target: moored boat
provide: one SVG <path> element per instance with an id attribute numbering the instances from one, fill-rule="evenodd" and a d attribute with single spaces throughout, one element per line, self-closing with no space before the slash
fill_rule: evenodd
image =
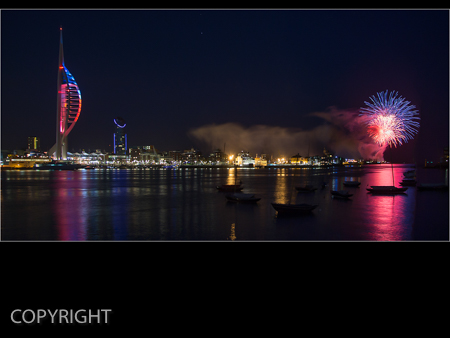
<path id="1" fill-rule="evenodd" d="M 254 196 L 254 194 L 235 193 L 233 194 L 228 194 L 224 197 L 226 197 L 228 201 L 234 202 L 247 203 L 254 203 L 258 202 L 261 198 L 258 198 Z"/>
<path id="2" fill-rule="evenodd" d="M 371 186 L 371 188 L 367 188 L 365 189 L 374 194 L 394 194 L 403 193 L 409 188 L 405 187 L 400 188 L 393 186 Z"/>
<path id="3" fill-rule="evenodd" d="M 224 184 L 220 186 L 216 186 L 216 187 L 219 191 L 228 192 L 238 192 L 242 190 L 243 188 L 244 187 L 240 184 L 234 185 L 230 185 Z"/>
<path id="4" fill-rule="evenodd" d="M 278 213 L 283 214 L 289 214 L 304 213 L 309 212 L 313 210 L 317 207 L 317 205 L 305 204 L 304 203 L 300 204 L 294 204 L 286 203 L 288 204 L 275 203 L 271 203 L 273 207 Z"/>
<path id="5" fill-rule="evenodd" d="M 343 184 L 344 186 L 351 187 L 358 187 L 361 183 L 362 182 L 354 181 L 344 181 Z"/>
<path id="6" fill-rule="evenodd" d="M 304 186 L 296 186 L 295 189 L 299 192 L 312 192 L 318 189 L 310 185 L 306 185 Z"/>
<path id="7" fill-rule="evenodd" d="M 414 178 L 406 178 L 401 181 L 403 182 L 400 182 L 400 185 L 405 186 L 415 186 L 417 182 L 416 181 Z"/>
<path id="8" fill-rule="evenodd" d="M 332 196 L 337 197 L 344 198 L 348 198 L 354 195 L 352 194 L 345 190 L 333 191 L 334 190 L 330 191 Z"/>
<path id="9" fill-rule="evenodd" d="M 418 184 L 417 187 L 418 190 L 448 190 L 448 185 L 446 185 L 443 183 L 421 183 L 423 184 Z"/>
<path id="10" fill-rule="evenodd" d="M 403 173 L 403 175 L 404 177 L 409 178 L 414 178 L 416 173 L 415 174 L 415 170 L 409 170 Z"/>

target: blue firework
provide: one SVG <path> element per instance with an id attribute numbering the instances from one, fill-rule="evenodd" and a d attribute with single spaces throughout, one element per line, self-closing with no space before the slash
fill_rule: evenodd
<path id="1" fill-rule="evenodd" d="M 375 142 L 381 145 L 392 145 L 396 146 L 408 141 L 418 132 L 419 124 L 418 111 L 414 105 L 410 105 L 410 101 L 406 101 L 404 97 L 398 96 L 397 92 L 393 91 L 388 94 L 388 89 L 384 92 L 380 92 L 370 98 L 373 103 L 364 102 L 368 107 L 361 108 L 359 116 L 365 116 L 367 119 L 366 123 L 369 135 L 373 138 Z"/>

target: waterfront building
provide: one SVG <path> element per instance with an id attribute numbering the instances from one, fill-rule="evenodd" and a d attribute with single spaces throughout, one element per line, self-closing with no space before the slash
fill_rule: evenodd
<path id="1" fill-rule="evenodd" d="M 61 26 L 60 34 L 59 64 L 57 82 L 57 103 L 56 126 L 56 143 L 50 150 L 48 154 L 58 160 L 63 159 L 63 160 L 67 159 L 68 140 L 68 136 L 79 118 L 81 110 L 81 94 L 78 86 L 72 74 L 69 72 L 64 63 L 62 28 Z"/>
<path id="2" fill-rule="evenodd" d="M 130 161 L 134 161 L 138 162 L 140 159 L 141 149 L 139 148 L 130 148 L 129 151 Z"/>
<path id="3" fill-rule="evenodd" d="M 258 166 L 264 167 L 268 165 L 268 162 L 265 156 L 265 154 L 262 154 L 259 158 L 258 154 L 256 154 L 255 159 L 255 166 L 260 167 Z"/>
<path id="4" fill-rule="evenodd" d="M 255 159 L 252 157 L 251 157 L 249 152 L 247 151 L 248 152 L 240 151 L 242 152 L 238 153 L 235 159 L 235 165 L 242 166 L 251 165 L 249 166 L 255 165 Z"/>
<path id="5" fill-rule="evenodd" d="M 52 160 L 48 158 L 27 158 L 11 157 L 9 163 L 2 166 L 2 168 L 7 169 L 32 169 L 37 164 L 46 164 L 48 163 Z"/>
<path id="6" fill-rule="evenodd" d="M 40 152 L 41 151 L 40 146 L 40 138 L 35 136 L 31 136 L 29 137 L 28 138 L 28 150 L 32 150 Z"/>
<path id="7" fill-rule="evenodd" d="M 111 164 L 115 166 L 118 166 L 125 165 L 129 164 L 129 159 L 127 155 L 122 155 L 108 154 L 106 158 L 106 162 L 107 164 Z"/>
<path id="8" fill-rule="evenodd" d="M 124 119 L 120 117 L 115 117 L 117 118 L 114 118 L 115 129 L 114 136 L 114 154 L 117 155 L 126 155 L 127 153 L 127 135 L 125 131 L 126 123 Z"/>
<path id="9" fill-rule="evenodd" d="M 155 145 L 149 145 L 147 146 L 142 146 L 142 149 L 148 152 L 152 152 L 156 154 L 158 152 L 154 146 Z"/>
<path id="10" fill-rule="evenodd" d="M 300 165 L 307 165 L 308 163 L 308 159 L 302 156 L 298 153 L 297 154 L 291 157 L 290 162 L 291 164 Z"/>
<path id="11" fill-rule="evenodd" d="M 183 152 L 179 150 L 173 150 L 168 152 L 169 156 L 171 156 L 172 157 L 174 161 L 179 163 L 183 162 L 184 156 L 183 157 Z"/>
<path id="12" fill-rule="evenodd" d="M 222 164 L 227 163 L 228 159 L 228 155 L 221 151 L 221 149 L 216 149 L 210 154 L 209 158 L 211 162 L 215 162 L 218 164 Z"/>
<path id="13" fill-rule="evenodd" d="M 167 151 L 162 153 L 159 156 L 160 162 L 158 163 L 163 164 L 173 164 L 174 162 L 174 158 Z"/>
<path id="14" fill-rule="evenodd" d="M 75 162 L 79 164 L 88 165 L 88 164 L 93 165 L 95 165 L 104 164 L 108 156 L 108 154 L 100 152 L 96 150 L 96 151 L 91 153 L 83 151 L 79 152 L 67 152 L 67 159 Z"/>
<path id="15" fill-rule="evenodd" d="M 153 146 L 144 146 L 142 151 L 140 155 L 140 161 L 144 164 L 152 164 L 159 163 L 160 161 L 160 156 L 157 152 L 156 148 Z"/>
<path id="16" fill-rule="evenodd" d="M 145 165 L 150 164 L 155 164 L 160 162 L 160 156 L 157 152 L 156 148 L 152 145 L 148 145 L 150 146 L 134 146 L 130 148 L 129 149 L 129 153 L 130 161 L 139 162 L 137 163 Z M 170 151 L 169 154 L 170 156 Z"/>
<path id="17" fill-rule="evenodd" d="M 201 151 L 193 148 L 192 148 L 188 150 L 184 150 L 182 156 L 182 160 L 183 162 L 193 164 L 200 161 L 202 159 L 202 155 Z"/>

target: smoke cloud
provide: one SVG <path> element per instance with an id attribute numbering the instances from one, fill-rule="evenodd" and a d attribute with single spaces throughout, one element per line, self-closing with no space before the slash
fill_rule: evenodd
<path id="1" fill-rule="evenodd" d="M 243 150 L 259 154 L 263 153 L 275 157 L 289 157 L 298 153 L 302 156 L 311 156 L 322 155 L 324 148 L 336 155 L 347 158 L 381 160 L 386 147 L 375 144 L 367 134 L 366 129 L 363 123 L 365 118 L 358 116 L 358 111 L 346 110 L 339 110 L 334 107 L 330 107 L 324 112 L 315 112 L 308 115 L 322 118 L 324 123 L 310 130 L 303 130 L 299 128 L 289 128 L 276 126 L 258 125 L 251 126 L 247 128 L 237 123 L 211 124 L 192 129 L 187 134 L 201 143 L 205 148 L 212 149 L 222 148 L 226 143 L 226 152 L 230 154 L 237 153 Z"/>

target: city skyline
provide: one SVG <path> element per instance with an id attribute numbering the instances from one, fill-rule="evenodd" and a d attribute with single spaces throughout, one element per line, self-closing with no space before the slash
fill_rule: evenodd
<path id="1" fill-rule="evenodd" d="M 83 90 L 83 114 L 72 133 L 69 149 L 98 148 L 113 152 L 110 122 L 115 116 L 122 116 L 127 122 L 128 145 L 154 145 L 163 151 L 196 147 L 206 152 L 226 145 L 230 152 L 238 152 L 237 145 L 256 153 L 269 153 L 283 148 L 288 153 L 315 153 L 324 146 L 343 156 L 353 155 L 360 147 L 361 138 L 355 131 L 355 113 L 371 95 L 384 90 L 396 90 L 418 107 L 422 122 L 416 139 L 388 153 L 400 162 L 422 161 L 428 156 L 438 159 L 448 142 L 448 11 L 422 10 L 148 10 L 133 11 L 109 10 L 26 11 L 2 10 L 2 149 L 25 148 L 27 136 L 35 135 L 41 138 L 41 147 L 44 151 L 50 148 L 54 139 L 54 97 L 51 93 L 56 73 L 55 34 L 62 25 L 66 39 L 65 49 L 71 60 L 70 64 Z M 24 78 L 38 86 L 24 96 Z M 36 28 L 31 30 L 19 24 L 26 20 Z M 24 53 L 31 46 L 34 53 Z"/>

